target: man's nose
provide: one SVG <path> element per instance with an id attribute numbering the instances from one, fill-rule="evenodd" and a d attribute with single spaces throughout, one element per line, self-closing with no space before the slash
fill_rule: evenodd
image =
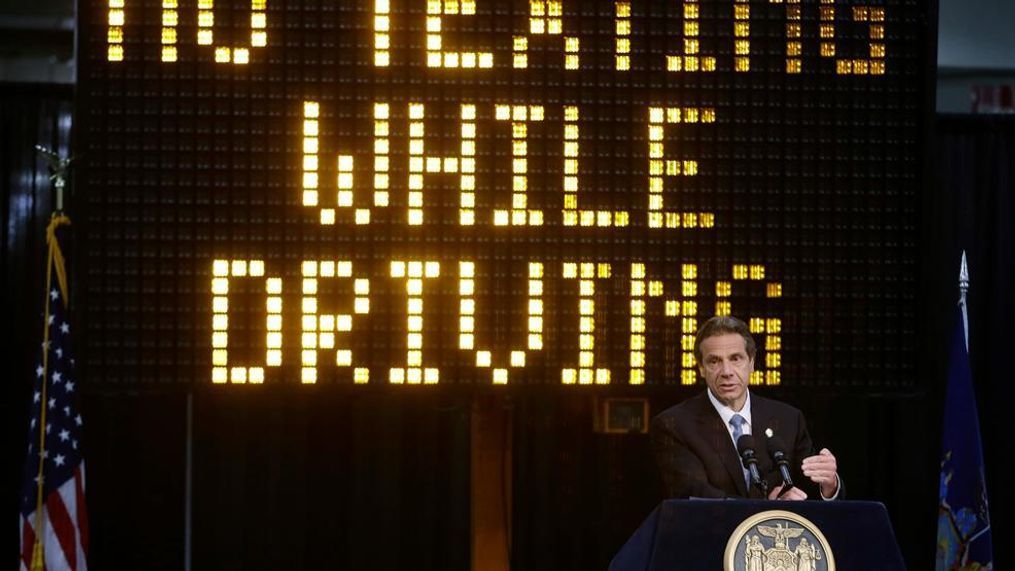
<path id="1" fill-rule="evenodd" d="M 725 377 L 733 374 L 733 369 L 732 364 L 728 361 L 723 361 L 720 366 L 720 375 Z"/>

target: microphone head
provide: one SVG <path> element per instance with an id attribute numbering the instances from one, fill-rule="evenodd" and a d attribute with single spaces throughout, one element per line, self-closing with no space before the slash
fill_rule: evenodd
<path id="1" fill-rule="evenodd" d="M 743 434 L 738 439 L 736 445 L 738 453 L 741 457 L 747 455 L 754 456 L 755 440 L 751 434 Z"/>
<path id="2" fill-rule="evenodd" d="M 768 448 L 771 454 L 775 455 L 777 453 L 781 454 L 785 454 L 786 449 L 786 445 L 784 441 L 778 436 L 773 434 L 768 440 Z"/>

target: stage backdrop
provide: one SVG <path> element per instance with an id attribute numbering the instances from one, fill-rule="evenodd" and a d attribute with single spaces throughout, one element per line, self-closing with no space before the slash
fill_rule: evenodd
<path id="1" fill-rule="evenodd" d="M 930 2 L 507 2 L 113 0 L 81 6 L 76 128 L 76 303 L 86 389 L 94 565 L 179 569 L 182 564 L 186 395 L 193 394 L 194 562 L 211 568 L 464 568 L 468 560 L 468 413 L 475 392 L 499 391 L 514 417 L 512 555 L 521 568 L 601 568 L 659 496 L 644 436 L 603 436 L 591 432 L 592 394 L 651 394 L 653 413 L 695 391 L 690 339 L 699 322 L 719 311 L 748 318 L 761 343 L 756 384 L 807 409 L 823 442 L 843 452 L 845 473 L 861 496 L 887 499 L 911 561 L 920 562 L 919 529 L 932 529 L 935 454 L 895 453 L 919 434 L 933 380 L 919 366 L 921 204 L 927 189 L 935 6 Z M 878 476 L 867 460 L 896 475 L 917 464 L 929 479 L 919 483 Z"/>

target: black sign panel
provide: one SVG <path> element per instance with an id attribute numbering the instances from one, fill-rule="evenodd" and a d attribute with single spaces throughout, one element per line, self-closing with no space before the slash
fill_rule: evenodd
<path id="1" fill-rule="evenodd" d="M 717 313 L 748 320 L 759 345 L 752 382 L 773 385 L 841 384 L 888 388 L 914 384 L 917 207 L 927 115 L 928 6 L 913 1 L 441 0 L 111 0 L 82 7 L 78 188 L 85 207 L 86 249 L 84 311 L 91 376 L 101 382 L 448 384 L 674 385 L 698 382 L 692 338 L 700 323 Z"/>

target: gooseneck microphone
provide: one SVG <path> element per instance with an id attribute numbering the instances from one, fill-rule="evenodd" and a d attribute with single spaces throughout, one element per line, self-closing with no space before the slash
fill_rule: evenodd
<path id="1" fill-rule="evenodd" d="M 771 458 L 778 468 L 782 478 L 784 486 L 782 492 L 783 494 L 794 486 L 790 473 L 789 464 L 789 460 L 785 452 L 786 446 L 780 437 L 770 434 L 768 442 L 768 448 Z"/>
<path id="2" fill-rule="evenodd" d="M 760 489 L 765 496 L 767 496 L 767 482 L 760 477 L 757 459 L 755 452 L 755 442 L 753 436 L 749 434 L 742 434 L 737 441 L 736 447 L 744 466 L 748 469 L 750 478 L 752 484 Z"/>

